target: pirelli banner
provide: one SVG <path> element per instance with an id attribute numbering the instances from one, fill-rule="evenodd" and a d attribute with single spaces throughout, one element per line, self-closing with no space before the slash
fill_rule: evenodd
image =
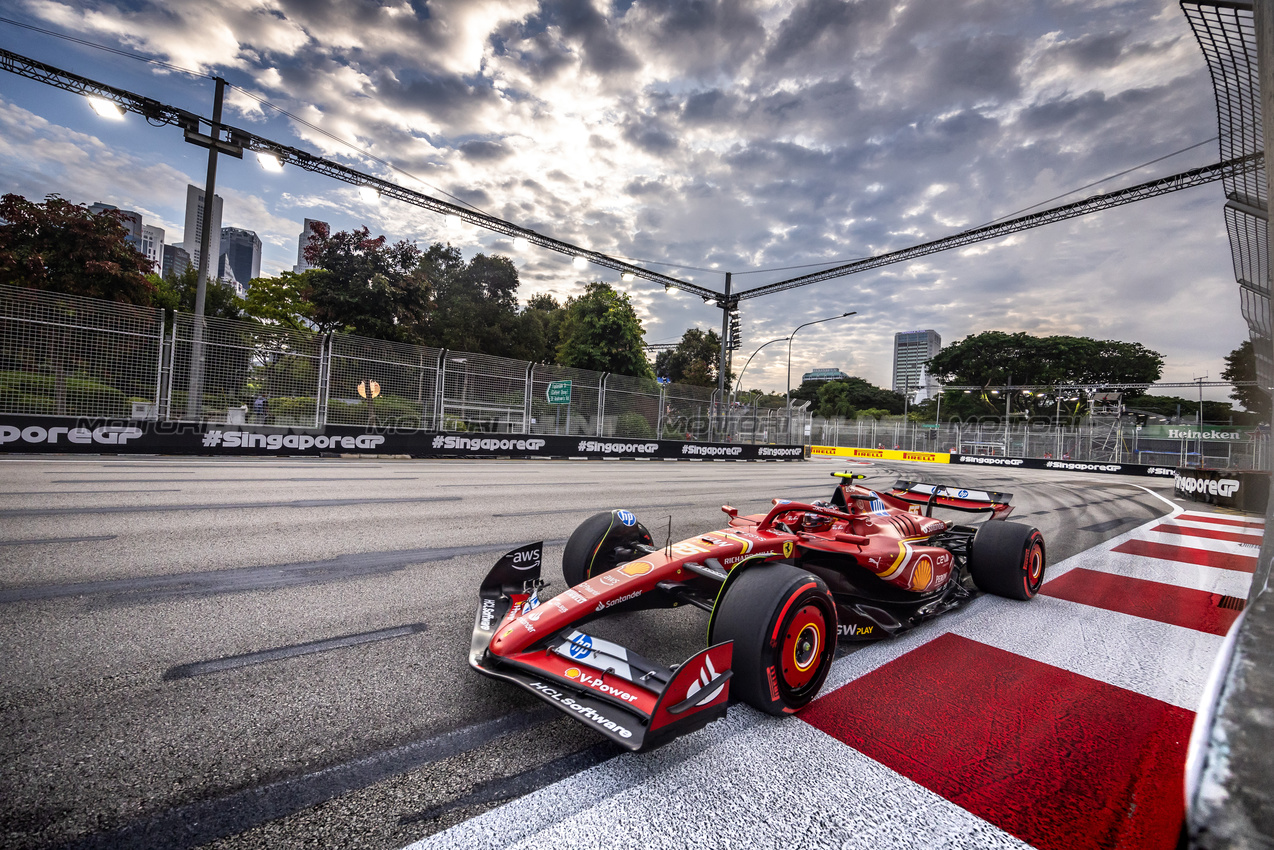
<path id="1" fill-rule="evenodd" d="M 812 446 L 810 450 L 811 457 L 840 457 L 870 460 L 907 461 L 917 462 L 1047 470 L 1070 472 L 1163 477 L 1173 477 L 1176 473 L 1176 468 L 1123 463 L 1112 463 L 1030 458 L 905 451 L 900 450 Z"/>
<path id="2" fill-rule="evenodd" d="M 278 427 L 263 425 L 222 425 L 136 420 L 81 420 L 59 417 L 0 416 L 0 453 L 135 453 L 258 456 L 358 454 L 424 457 L 560 457 L 713 460 L 804 460 L 802 446 L 763 445 L 531 435 L 448 433 L 336 426 L 314 429 Z"/>
<path id="3" fill-rule="evenodd" d="M 823 446 L 811 446 L 810 452 L 812 457 L 842 457 L 868 459 L 915 461 L 933 463 L 949 463 L 951 456 L 947 453 L 917 452 L 911 451 Z"/>

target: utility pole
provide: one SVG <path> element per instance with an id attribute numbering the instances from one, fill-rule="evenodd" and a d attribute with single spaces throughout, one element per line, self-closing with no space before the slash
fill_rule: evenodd
<path id="1" fill-rule="evenodd" d="M 732 300 L 732 273 L 726 272 L 725 277 L 723 298 L 718 302 L 722 310 L 721 344 L 718 373 L 718 411 L 721 417 L 721 426 L 724 431 L 726 410 L 724 409 L 726 377 L 729 369 L 728 356 L 730 341 L 730 325 L 731 311 L 736 309 L 737 302 Z"/>
<path id="2" fill-rule="evenodd" d="M 186 412 L 188 417 L 202 421 L 202 387 L 204 375 L 204 344 L 207 283 L 212 260 L 209 256 L 218 152 L 225 153 L 242 159 L 242 146 L 220 141 L 225 80 L 217 76 L 215 80 L 214 104 L 209 136 L 204 136 L 195 129 L 186 129 L 185 141 L 208 148 L 208 165 L 204 192 L 203 219 L 200 235 L 199 262 Z"/>

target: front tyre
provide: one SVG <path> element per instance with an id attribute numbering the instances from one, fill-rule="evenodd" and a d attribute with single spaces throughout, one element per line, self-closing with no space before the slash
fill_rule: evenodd
<path id="1" fill-rule="evenodd" d="M 1024 524 L 1001 521 L 990 521 L 981 526 L 974 538 L 969 560 L 970 572 L 975 583 L 981 590 L 1007 598 L 1025 601 L 1034 597 L 1042 585 L 1046 561 L 1044 540 L 1036 528 Z"/>
<path id="2" fill-rule="evenodd" d="M 796 712 L 812 701 L 823 685 L 833 660 L 837 637 L 837 617 L 835 605 L 826 584 L 819 577 L 785 563 L 749 567 L 731 583 L 714 616 L 709 644 L 733 640 L 732 693 L 758 710 L 777 716 Z"/>
<path id="3" fill-rule="evenodd" d="M 568 586 L 576 586 L 589 578 L 608 571 L 621 564 L 639 557 L 642 553 L 635 548 L 640 545 L 653 547 L 653 540 L 649 532 L 629 510 L 614 510 L 594 515 L 581 523 L 568 539 L 563 555 L 562 572 Z"/>

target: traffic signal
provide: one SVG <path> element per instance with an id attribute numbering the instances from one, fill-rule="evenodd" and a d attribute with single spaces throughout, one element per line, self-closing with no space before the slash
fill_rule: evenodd
<path id="1" fill-rule="evenodd" d="M 729 310 L 729 335 L 728 348 L 731 350 L 739 350 L 741 347 L 741 326 L 740 313 L 737 307 Z"/>

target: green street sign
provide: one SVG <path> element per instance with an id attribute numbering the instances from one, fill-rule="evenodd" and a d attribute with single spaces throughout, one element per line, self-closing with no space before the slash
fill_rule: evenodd
<path id="1" fill-rule="evenodd" d="M 551 404 L 569 404 L 571 400 L 571 381 L 569 380 L 550 382 L 547 387 L 547 401 Z"/>

